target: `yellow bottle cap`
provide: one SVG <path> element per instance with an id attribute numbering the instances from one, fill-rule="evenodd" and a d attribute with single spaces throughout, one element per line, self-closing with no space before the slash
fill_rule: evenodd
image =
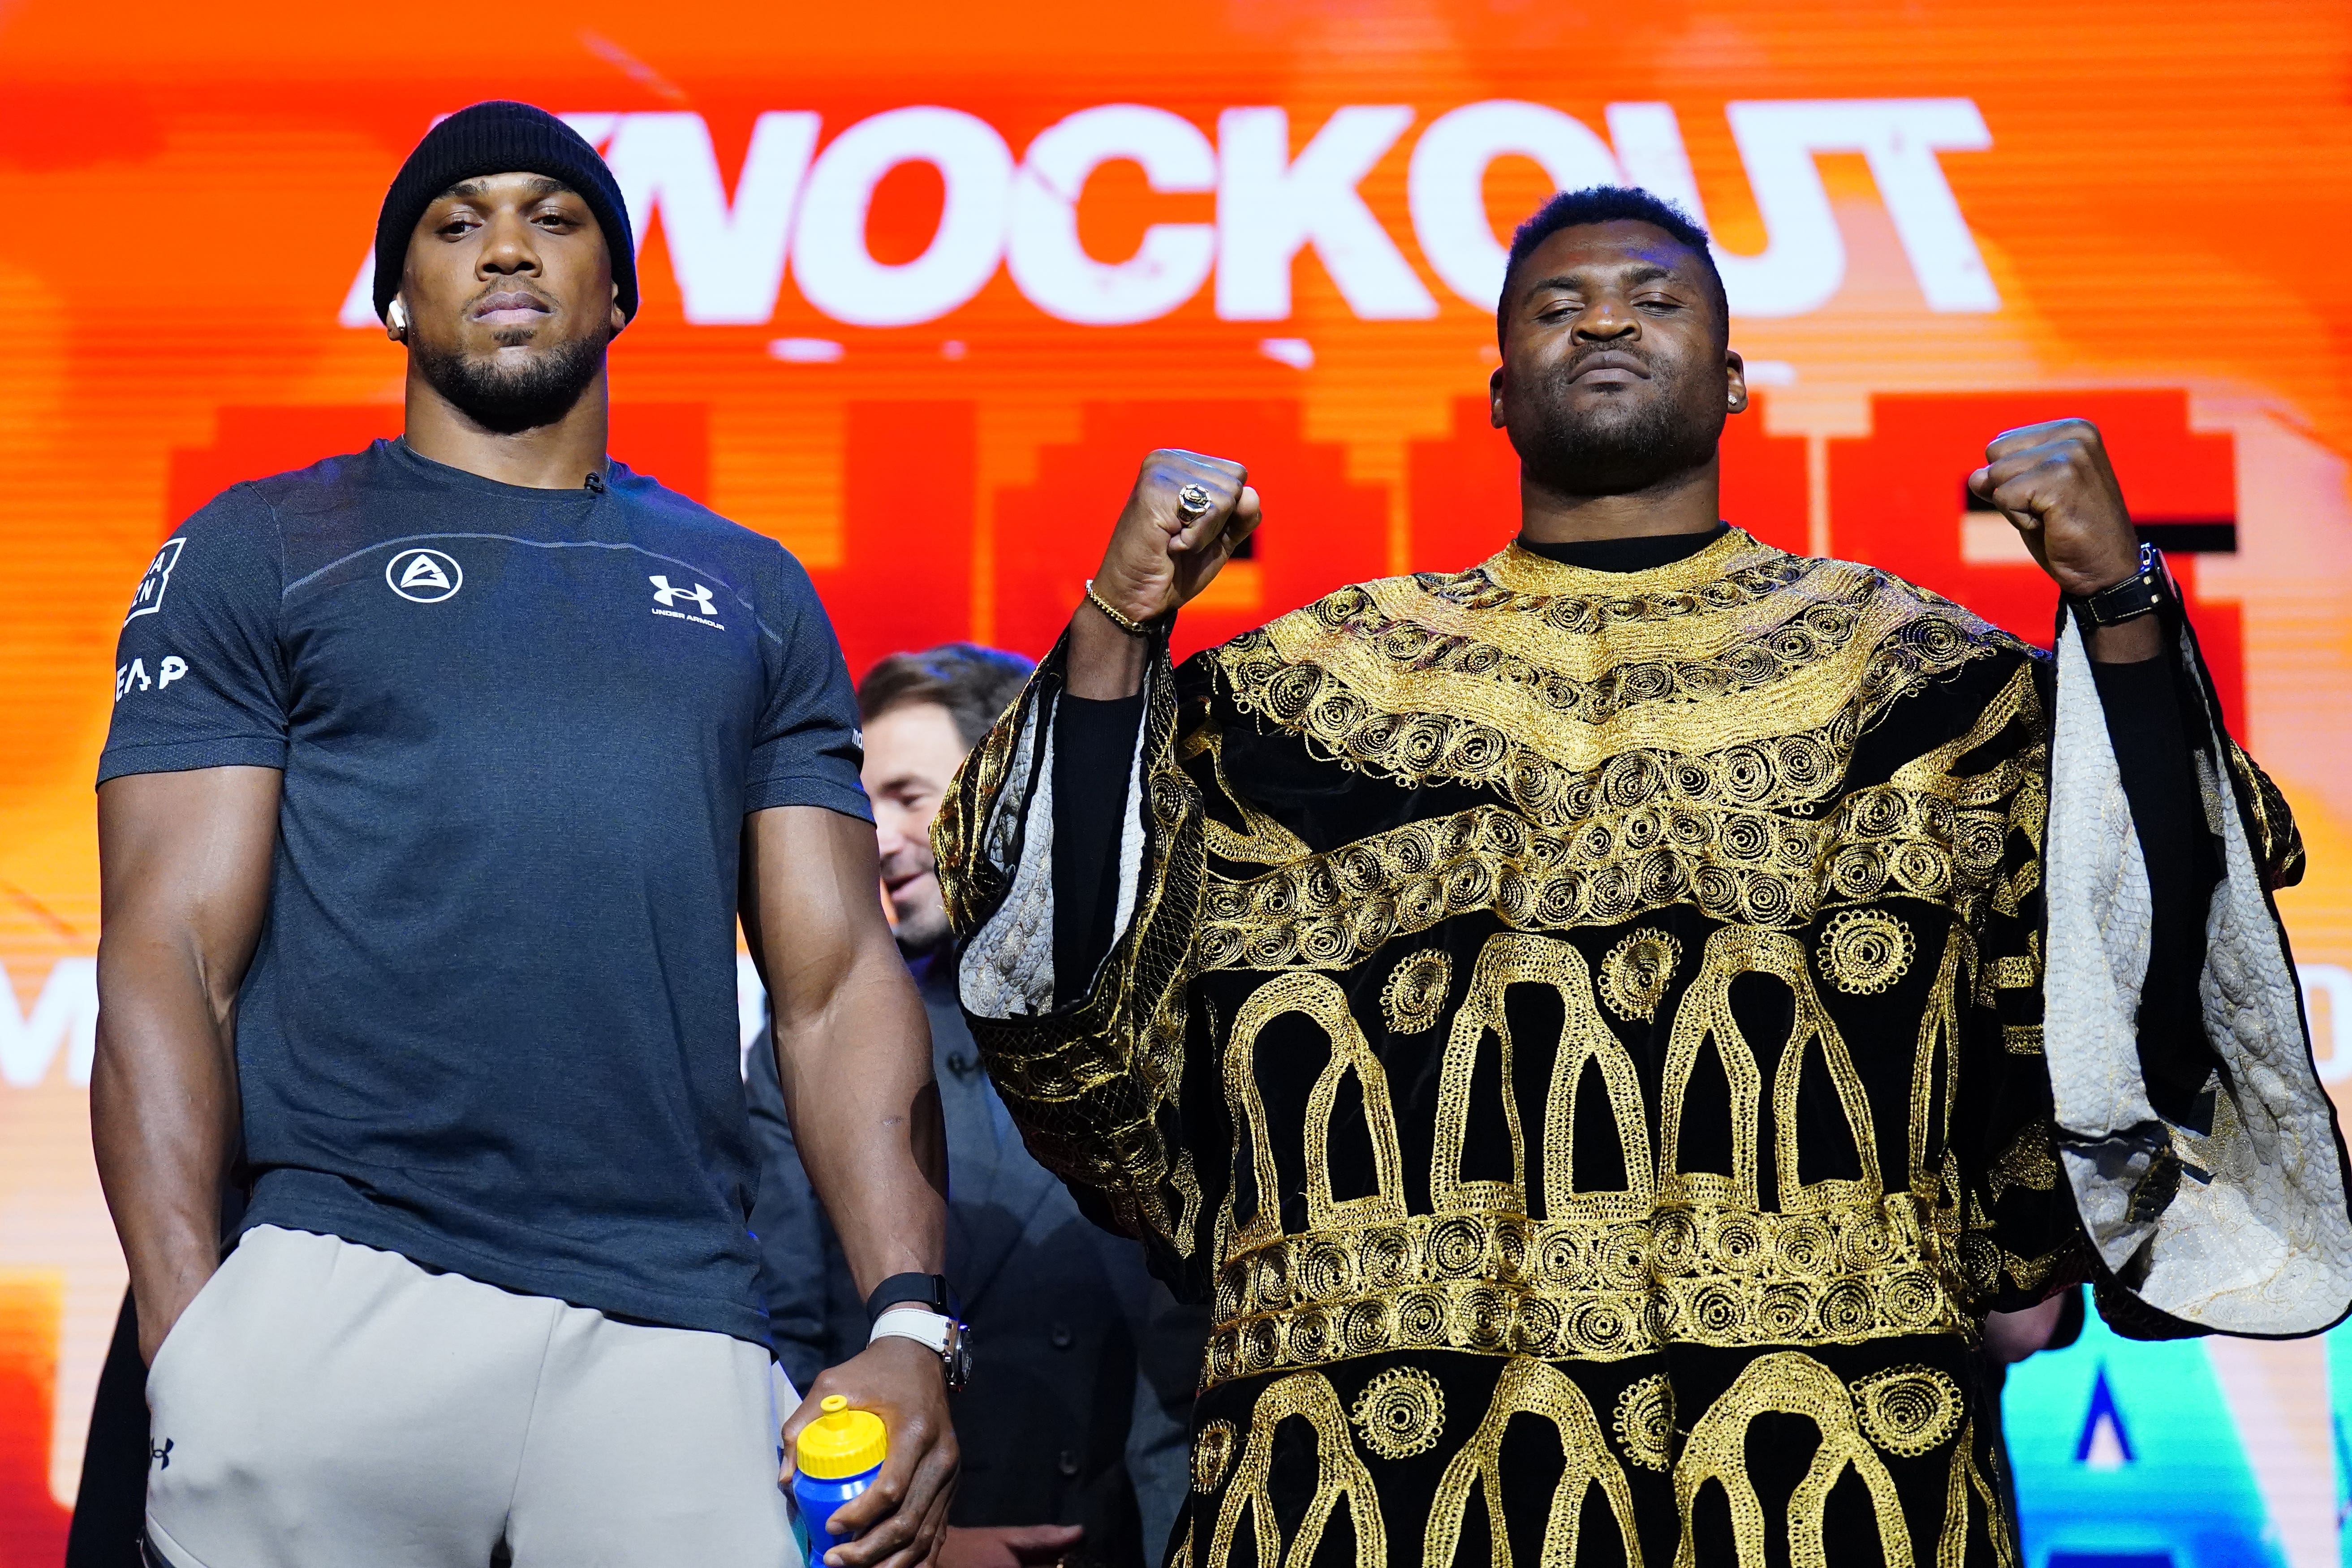
<path id="1" fill-rule="evenodd" d="M 798 1469 L 815 1479 L 835 1479 L 853 1476 L 880 1465 L 887 1456 L 887 1435 L 881 1419 L 868 1411 L 848 1409 L 845 1396 L 829 1394 L 822 1401 L 820 1416 L 803 1428 L 797 1438 Z"/>

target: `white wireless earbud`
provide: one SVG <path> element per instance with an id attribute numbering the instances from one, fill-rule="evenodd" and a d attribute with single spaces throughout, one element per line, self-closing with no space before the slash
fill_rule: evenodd
<path id="1" fill-rule="evenodd" d="M 395 296 L 389 304 L 386 315 L 386 321 L 390 334 L 396 338 L 404 336 L 409 327 L 409 317 L 403 300 Z"/>

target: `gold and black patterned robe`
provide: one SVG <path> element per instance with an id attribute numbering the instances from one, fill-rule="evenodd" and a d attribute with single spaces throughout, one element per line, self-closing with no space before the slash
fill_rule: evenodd
<path id="1" fill-rule="evenodd" d="M 1514 547 L 1474 569 L 1352 586 L 1151 679 L 1123 845 L 1117 940 L 1080 1004 L 1055 1008 L 1051 924 L 1055 656 L 966 766 L 936 835 L 976 1038 L 1029 1147 L 1104 1221 L 1141 1238 L 1164 1278 L 1214 1306 L 1194 1426 L 1194 1491 L 1171 1549 L 1185 1568 L 1391 1563 L 1949 1564 L 2013 1562 L 1992 1408 L 1972 1375 L 1980 1316 L 2088 1276 L 2126 1331 L 2295 1333 L 2325 1328 L 2352 1301 L 2344 1161 L 2267 889 L 2300 871 L 2284 803 L 2221 731 L 2192 637 L 2171 617 L 2220 882 L 2207 925 L 2204 1028 L 2218 1068 L 2193 1114 L 2158 1118 L 2142 1084 L 2134 1016 L 2147 956 L 2147 880 L 2078 633 L 2046 657 L 1946 601 L 1865 566 L 1790 556 L 1735 529 L 1681 563 L 1628 574 L 1570 568 Z"/>

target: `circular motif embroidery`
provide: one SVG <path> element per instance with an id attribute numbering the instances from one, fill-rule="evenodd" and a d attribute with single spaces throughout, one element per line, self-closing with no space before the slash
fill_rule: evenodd
<path id="1" fill-rule="evenodd" d="M 1622 939 L 1607 952 L 1601 964 L 1600 989 L 1603 1002 L 1622 1018 L 1648 1020 L 1653 1017 L 1681 958 L 1681 945 L 1675 938 L 1654 928 L 1644 928 Z"/>
<path id="2" fill-rule="evenodd" d="M 1861 1427 L 1878 1447 L 1899 1457 L 1923 1456 L 1948 1441 L 1960 1424 L 1963 1406 L 1962 1392 L 1953 1379 L 1941 1370 L 1915 1364 L 1895 1367 L 1858 1379 L 1852 1385 Z"/>
<path id="3" fill-rule="evenodd" d="M 1395 1368 L 1375 1376 L 1359 1394 L 1350 1414 L 1367 1448 L 1385 1459 L 1402 1459 L 1425 1451 L 1436 1444 L 1444 1425 L 1444 1407 L 1442 1389 L 1433 1375 L 1418 1368 Z"/>
<path id="4" fill-rule="evenodd" d="M 1842 991 L 1854 994 L 1880 993 L 1894 985 L 1909 969 L 1916 952 L 1916 940 L 1906 924 L 1895 915 L 1881 910 L 1848 910 L 1832 918 L 1826 926 L 1816 955 L 1820 971 Z"/>
<path id="5" fill-rule="evenodd" d="M 1663 1471 L 1669 1468 L 1674 1418 L 1673 1389 L 1666 1376 L 1662 1373 L 1640 1378 L 1624 1390 L 1615 1406 L 1612 1424 L 1630 1461 L 1643 1468 Z"/>
<path id="6" fill-rule="evenodd" d="M 1434 948 L 1412 953 L 1398 963 L 1381 991 L 1380 1002 L 1390 1032 L 1403 1035 L 1423 1032 L 1437 1022 L 1450 987 L 1451 962 L 1449 955 Z"/>
<path id="7" fill-rule="evenodd" d="M 1237 1437 L 1236 1428 L 1230 1421 L 1215 1420 L 1204 1425 L 1195 1437 L 1191 1455 L 1192 1489 L 1204 1495 L 1213 1494 L 1224 1478 Z"/>

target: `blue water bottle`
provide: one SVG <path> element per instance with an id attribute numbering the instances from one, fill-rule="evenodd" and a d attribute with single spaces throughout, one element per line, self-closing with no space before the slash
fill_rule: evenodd
<path id="1" fill-rule="evenodd" d="M 828 1533 L 825 1526 L 835 1511 L 866 1491 L 876 1480 L 887 1452 L 884 1423 L 870 1412 L 849 1409 L 843 1395 L 827 1395 L 821 1403 L 822 1415 L 799 1433 L 792 1491 L 794 1506 L 794 1527 L 807 1568 L 822 1568 L 824 1553 L 847 1539 Z"/>

